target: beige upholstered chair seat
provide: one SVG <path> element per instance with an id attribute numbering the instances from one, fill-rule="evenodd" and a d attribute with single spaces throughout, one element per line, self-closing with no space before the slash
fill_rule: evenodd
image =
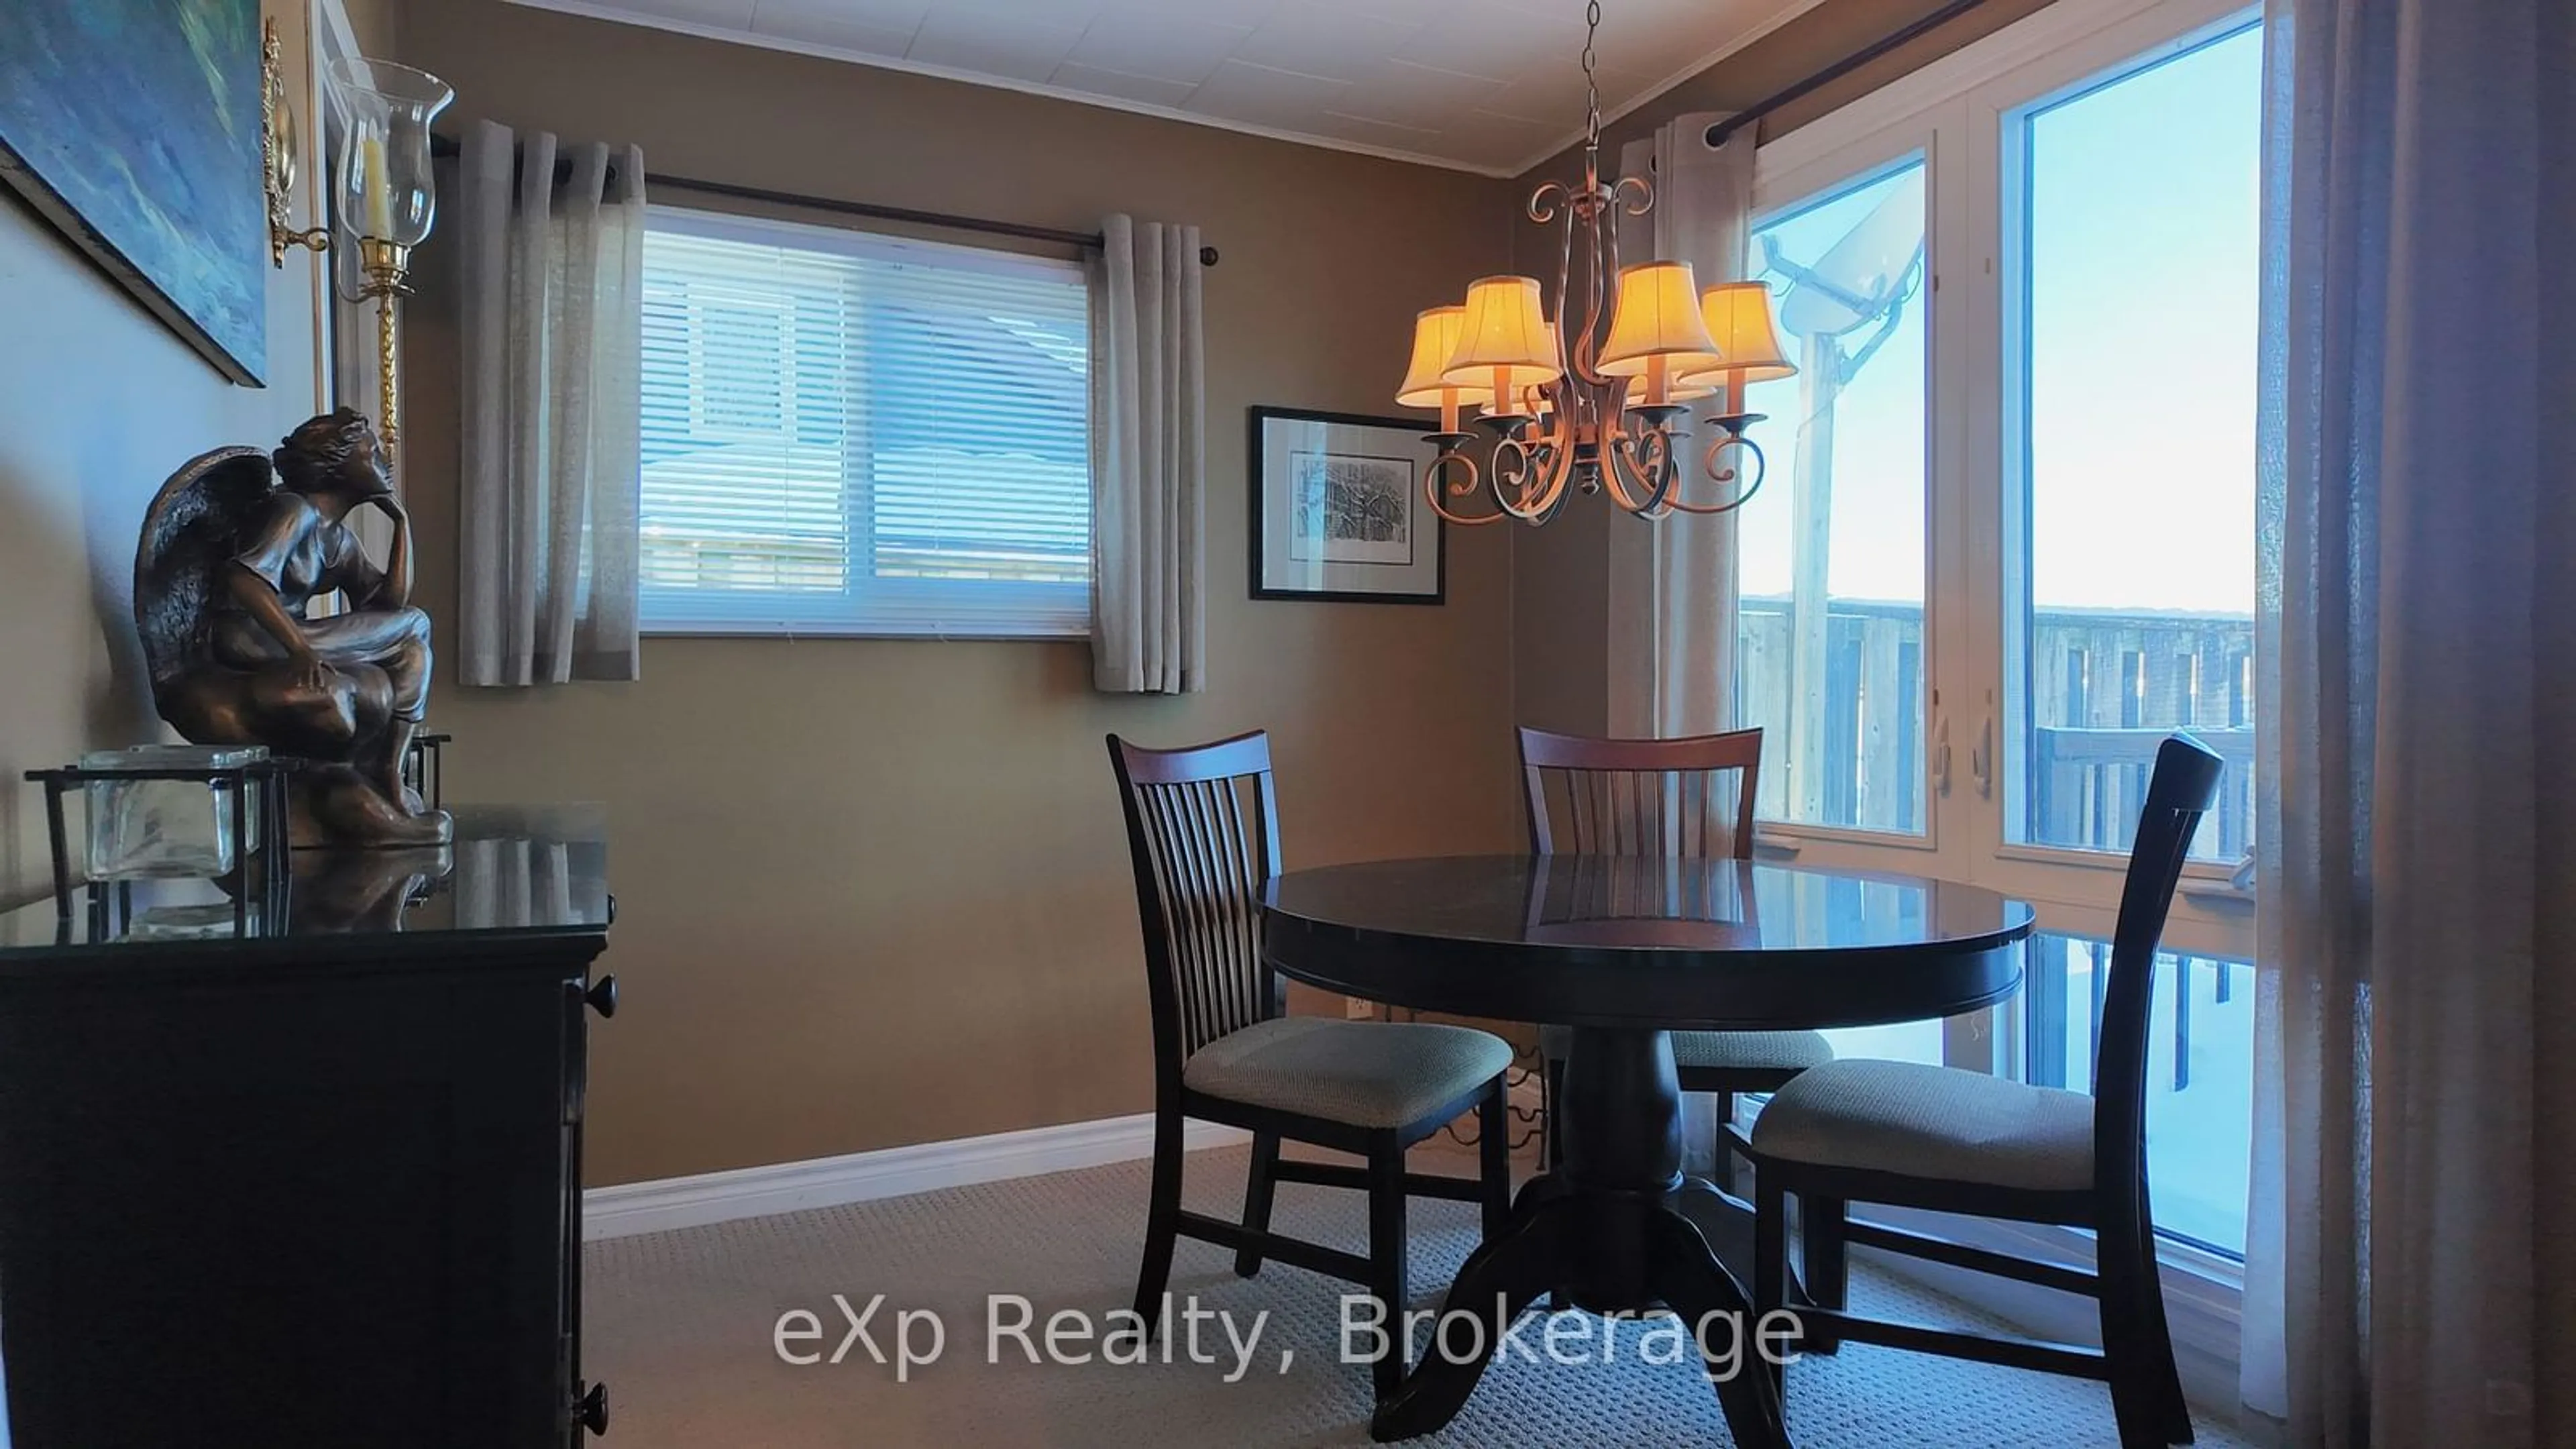
<path id="1" fill-rule="evenodd" d="M 1914 1177 L 2044 1191 L 2087 1189 L 2092 1186 L 2094 1099 L 2086 1094 L 2024 1084 L 1963 1069 L 1890 1061 L 1847 1059 L 1811 1067 L 1771 1096 L 1751 1138 L 1756 1154 L 1798 1162 L 1895 1173 Z"/>
<path id="2" fill-rule="evenodd" d="M 1245 1104 L 1291 1112 L 1363 1128 L 1399 1128 L 1414 1124 L 1442 1105 L 1473 1093 L 1512 1064 L 1512 1050 L 1504 1040 L 1481 1030 L 1436 1024 L 1355 1022 L 1306 1017 L 1286 1017 L 1257 1022 L 1202 1046 L 1184 1065 L 1183 1082 L 1191 1090 Z"/>
<path id="3" fill-rule="evenodd" d="M 1671 1033 L 1676 1066 L 1682 1070 L 1697 1069 L 1796 1072 L 1834 1060 L 1833 1048 L 1820 1033 L 1812 1031 L 1678 1031 Z M 1563 1060 L 1571 1042 L 1571 1030 L 1557 1025 L 1542 1028 L 1542 1049 L 1551 1060 Z"/>

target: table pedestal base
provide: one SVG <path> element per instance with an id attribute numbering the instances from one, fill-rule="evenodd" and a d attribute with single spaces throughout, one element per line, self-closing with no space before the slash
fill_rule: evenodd
<path id="1" fill-rule="evenodd" d="M 1384 1442 L 1426 1434 L 1448 1423 L 1469 1398 L 1502 1334 L 1542 1296 L 1589 1311 L 1631 1313 L 1669 1307 L 1695 1335 L 1735 1442 L 1750 1449 L 1788 1449 L 1778 1392 L 1761 1350 L 1749 1300 L 1702 1230 L 1741 1213 L 1707 1184 L 1681 1175 L 1677 1083 L 1668 1032 L 1576 1028 L 1550 1130 L 1561 1133 L 1564 1167 L 1526 1184 L 1503 1231 L 1468 1257 L 1445 1300 L 1424 1358 L 1372 1417 L 1372 1437 Z M 1445 1354 L 1437 1327 L 1452 1314 L 1486 1320 L 1473 1354 Z"/>

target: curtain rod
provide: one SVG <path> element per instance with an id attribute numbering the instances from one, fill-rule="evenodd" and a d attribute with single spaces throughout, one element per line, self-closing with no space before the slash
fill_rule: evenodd
<path id="1" fill-rule="evenodd" d="M 962 215 L 810 195 L 648 171 L 649 186 L 904 223 L 1039 241 L 1095 251 L 1102 249 L 1105 239 L 1099 232 L 1081 232 Z M 448 158 L 460 154 L 460 144 L 448 136 L 433 136 L 432 154 Z M 1220 255 L 1214 246 L 1202 246 L 1198 257 L 1203 266 L 1214 267 Z M 570 162 L 557 160 L 557 183 L 568 177 Z"/>
<path id="2" fill-rule="evenodd" d="M 1953 0 L 1939 9 L 1852 54 L 1710 126 L 1704 136 L 1705 144 L 1715 149 L 1737 131 L 1880 58 L 1944 24 L 1981 6 L 1986 0 Z"/>

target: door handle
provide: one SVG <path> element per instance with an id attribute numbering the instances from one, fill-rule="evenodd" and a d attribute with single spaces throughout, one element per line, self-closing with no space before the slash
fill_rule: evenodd
<path id="1" fill-rule="evenodd" d="M 1937 725 L 1932 762 L 1932 774 L 1936 792 L 1943 796 L 1949 795 L 1951 782 L 1951 751 L 1947 717 L 1943 716 Z"/>
<path id="2" fill-rule="evenodd" d="M 595 982 L 586 987 L 581 980 L 567 980 L 565 984 L 568 995 L 580 1000 L 604 1019 L 614 1018 L 618 1003 L 618 987 L 614 973 L 604 974 Z"/>
<path id="3" fill-rule="evenodd" d="M 593 1436 L 605 1436 L 609 1423 L 609 1413 L 605 1383 L 589 1385 L 587 1391 L 576 1400 L 573 1406 L 573 1417 L 579 1426 Z"/>
<path id="4" fill-rule="evenodd" d="M 1992 715 L 1988 715 L 1981 724 L 1977 743 L 1971 752 L 1971 765 L 1980 797 L 1990 797 L 1992 792 L 1992 773 L 1991 744 L 1993 729 Z"/>

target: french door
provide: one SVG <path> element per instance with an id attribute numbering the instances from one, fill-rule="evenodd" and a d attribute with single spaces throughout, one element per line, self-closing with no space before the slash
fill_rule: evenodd
<path id="1" fill-rule="evenodd" d="M 2034 903 L 2042 922 L 2023 996 L 1988 1014 L 1842 1034 L 1844 1052 L 1932 1060 L 2086 1089 L 2113 910 L 2154 744 L 2188 727 L 2229 760 L 2222 805 L 2202 826 L 2160 966 L 2149 1134 L 2160 1227 L 2223 1258 L 2241 1253 L 2251 1074 L 2250 853 L 2253 791 L 2254 430 L 2261 36 L 2240 0 L 2062 0 L 2058 4 L 1761 150 L 1751 266 L 1771 284 L 1795 375 L 1751 389 L 1771 485 L 1740 513 L 1739 721 L 1766 730 L 1760 844 L 1804 861 L 1909 871 L 1986 884 Z"/>

